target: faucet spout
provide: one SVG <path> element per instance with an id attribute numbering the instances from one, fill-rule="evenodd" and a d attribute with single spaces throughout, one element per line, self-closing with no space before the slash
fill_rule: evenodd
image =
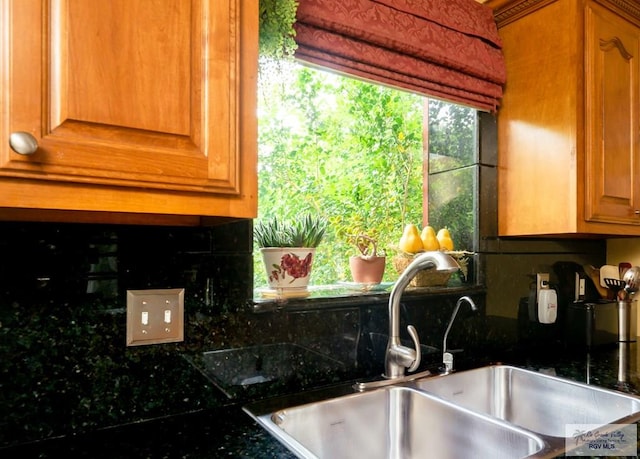
<path id="1" fill-rule="evenodd" d="M 390 294 L 389 301 L 389 338 L 385 358 L 385 378 L 394 379 L 403 377 L 406 369 L 411 372 L 418 368 L 421 358 L 419 338 L 415 328 L 411 325 L 407 326 L 409 333 L 414 343 L 415 349 L 403 346 L 400 341 L 400 300 L 403 293 L 413 278 L 421 269 L 434 268 L 439 271 L 457 271 L 460 267 L 454 258 L 440 251 L 424 252 L 417 256 L 413 260 L 398 278 Z"/>
<path id="2" fill-rule="evenodd" d="M 463 302 L 467 302 L 471 306 L 472 311 L 476 311 L 477 307 L 475 303 L 469 296 L 464 296 L 459 298 L 457 302 L 447 327 L 444 335 L 443 342 L 443 362 L 445 369 L 445 373 L 450 373 L 453 369 L 453 355 L 447 351 L 447 338 L 461 305 Z"/>

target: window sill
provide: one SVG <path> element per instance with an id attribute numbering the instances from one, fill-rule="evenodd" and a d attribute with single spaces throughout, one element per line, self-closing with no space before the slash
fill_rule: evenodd
<path id="1" fill-rule="evenodd" d="M 387 303 L 392 286 L 392 283 L 381 290 L 373 290 L 365 291 L 341 284 L 330 284 L 332 285 L 309 286 L 309 295 L 303 298 L 264 298 L 262 289 L 255 289 L 254 298 L 250 305 L 253 312 L 258 313 L 274 311 L 284 309 L 288 311 L 302 311 L 322 309 L 342 309 L 377 304 Z M 403 294 L 403 296 L 417 297 L 422 296 L 438 296 L 467 294 L 485 292 L 485 286 L 464 284 L 455 286 L 441 287 L 408 287 Z"/>

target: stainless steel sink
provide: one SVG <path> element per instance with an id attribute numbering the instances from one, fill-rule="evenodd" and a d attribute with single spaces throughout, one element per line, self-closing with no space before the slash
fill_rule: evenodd
<path id="1" fill-rule="evenodd" d="M 486 457 L 497 458 L 551 458 L 579 447 L 575 436 L 585 432 L 578 426 L 588 426 L 589 430 L 604 434 L 611 432 L 619 433 L 620 425 L 628 425 L 632 434 L 624 447 L 632 456 L 636 448 L 634 423 L 640 421 L 640 397 L 600 388 L 558 377 L 506 365 L 496 365 L 439 376 L 431 376 L 410 382 L 397 383 L 370 391 L 352 394 L 263 414 L 252 414 L 256 420 L 301 458 L 401 458 L 405 459 L 429 457 L 446 458 Z"/>
<path id="2" fill-rule="evenodd" d="M 415 389 L 406 387 L 392 386 L 372 391 L 348 395 L 328 400 L 282 410 L 255 418 L 271 433 L 299 456 L 305 458 L 369 458 L 401 458 L 405 459 L 431 457 L 452 458 L 488 457 L 493 458 L 521 458 L 537 453 L 547 446 L 539 436 L 493 418 L 476 413 Z"/>
<path id="3" fill-rule="evenodd" d="M 571 436 L 571 432 L 564 432 L 568 424 L 589 424 L 601 426 L 609 424 L 624 424 L 633 423 L 640 419 L 640 398 L 540 373 L 506 365 L 495 365 L 421 380 L 415 383 L 417 388 L 424 390 L 471 410 L 490 415 L 536 433 L 548 436 L 566 438 Z"/>

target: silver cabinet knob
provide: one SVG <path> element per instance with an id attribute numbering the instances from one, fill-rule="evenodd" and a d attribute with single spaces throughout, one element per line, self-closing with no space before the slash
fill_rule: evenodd
<path id="1" fill-rule="evenodd" d="M 38 144 L 36 139 L 31 133 L 19 131 L 17 132 L 11 133 L 9 142 L 12 149 L 15 152 L 22 155 L 30 155 L 36 152 L 38 148 Z"/>

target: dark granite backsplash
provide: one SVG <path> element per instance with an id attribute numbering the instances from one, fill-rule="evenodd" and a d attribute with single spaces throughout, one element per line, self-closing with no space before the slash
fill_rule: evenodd
<path id="1" fill-rule="evenodd" d="M 328 385 L 343 379 L 377 376 L 382 372 L 388 322 L 386 294 L 320 303 L 313 307 L 282 307 L 257 313 L 252 306 L 252 221 L 246 220 L 205 228 L 30 223 L 0 222 L 0 448 L 200 411 L 211 412 L 248 400 Z M 503 347 L 517 339 L 515 327 L 487 326 L 485 288 L 471 287 L 466 290 L 403 297 L 402 325 L 415 324 L 425 350 L 424 365 L 438 364 L 444 329 L 457 299 L 462 293 L 471 294 L 482 310 L 476 314 L 462 307 L 448 341 L 450 348 L 488 347 L 490 341 Z M 181 343 L 126 347 L 126 293 L 127 289 L 185 288 L 185 340 Z M 228 353 L 248 370 L 234 375 L 219 357 Z M 294 370 L 288 374 L 276 358 L 284 355 Z M 526 273 L 541 259 L 535 256 L 520 269 Z M 517 297 L 502 298 L 510 307 L 517 308 Z M 498 280 L 494 277 L 487 280 L 489 286 Z M 601 255 L 600 244 L 593 251 Z M 493 272 L 489 261 L 486 272 Z M 504 275 L 514 276 L 513 269 Z"/>
<path id="2" fill-rule="evenodd" d="M 191 352 L 239 346 L 261 341 L 286 339 L 286 327 L 272 319 L 267 332 L 263 326 L 251 326 L 254 317 L 244 307 L 251 296 L 251 222 L 243 221 L 212 228 L 182 228 L 26 223 L 1 223 L 0 231 L 0 447 L 212 407 L 228 403 L 224 395 L 199 374 L 182 355 Z M 150 346 L 126 347 L 126 289 L 185 288 L 185 342 Z"/>
<path id="3" fill-rule="evenodd" d="M 256 315 L 249 305 L 252 296 L 251 221 L 240 221 L 216 227 L 199 228 L 27 223 L 1 223 L 0 231 L 0 447 L 7 446 L 228 405 L 235 402 L 207 378 L 205 369 L 195 363 L 206 352 L 267 344 L 296 343 L 315 353 L 329 356 L 337 363 L 324 381 L 317 373 L 301 379 L 298 371 L 295 389 L 305 389 L 308 384 L 330 384 L 342 371 L 366 374 L 382 370 L 357 364 L 359 354 L 361 323 L 375 332 L 386 332 L 386 310 L 383 302 L 373 309 L 362 306 L 291 312 L 281 309 Z M 181 343 L 126 347 L 126 293 L 127 289 L 185 288 L 185 340 Z M 252 386 L 276 394 L 292 387 Z M 242 389 L 239 396 L 265 396 Z"/>

